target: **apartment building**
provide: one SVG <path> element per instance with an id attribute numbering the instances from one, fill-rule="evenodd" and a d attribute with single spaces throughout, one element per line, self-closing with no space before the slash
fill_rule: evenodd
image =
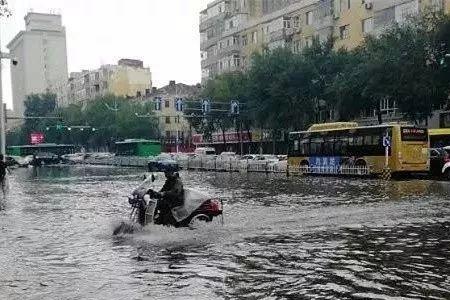
<path id="1" fill-rule="evenodd" d="M 144 66 L 143 61 L 131 59 L 120 59 L 117 65 L 104 65 L 95 70 L 84 70 L 80 72 L 74 72 L 70 74 L 67 90 L 68 103 L 83 103 L 100 96 L 104 96 L 108 94 L 132 98 L 138 98 L 150 95 L 152 88 L 152 80 L 150 68 Z"/>
<path id="2" fill-rule="evenodd" d="M 65 89 L 60 89 L 67 84 L 68 74 L 67 60 L 66 37 L 65 29 L 62 25 L 62 19 L 60 15 L 37 13 L 28 13 L 25 17 L 25 30 L 21 31 L 9 42 L 7 46 L 12 56 L 18 61 L 18 65 L 11 65 L 11 71 L 13 106 L 14 112 L 19 115 L 23 115 L 25 109 L 24 104 L 27 95 L 34 93 L 40 93 L 53 92 L 57 94 L 58 105 L 65 105 Z"/>
<path id="3" fill-rule="evenodd" d="M 201 85 L 188 85 L 181 83 L 177 83 L 174 81 L 170 81 L 169 84 L 159 89 L 153 88 L 151 94 L 146 97 L 147 101 L 151 101 L 154 105 L 154 111 L 157 117 L 160 136 L 165 142 L 165 149 L 170 152 L 176 151 L 176 144 L 179 143 L 179 148 L 183 147 L 188 149 L 192 134 L 192 129 L 183 111 L 183 107 L 188 99 L 196 99 L 200 96 L 201 89 Z"/>
<path id="4" fill-rule="evenodd" d="M 287 47 L 298 53 L 305 47 L 311 45 L 314 38 L 324 41 L 332 34 L 336 39 L 336 48 L 344 47 L 349 48 L 355 47 L 361 43 L 367 34 L 379 34 L 387 27 L 395 22 L 400 23 L 404 22 L 411 16 L 416 15 L 427 7 L 432 9 L 450 12 L 450 0 L 214 0 L 200 13 L 201 59 L 202 82 L 226 72 L 244 71 L 248 68 L 252 54 L 256 51 L 270 50 L 279 47 Z"/>

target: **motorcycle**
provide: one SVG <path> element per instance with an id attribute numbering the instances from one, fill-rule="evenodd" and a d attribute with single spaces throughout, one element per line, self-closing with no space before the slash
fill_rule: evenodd
<path id="1" fill-rule="evenodd" d="M 132 209 L 129 217 L 130 223 L 123 222 L 114 230 L 113 234 L 116 235 L 122 233 L 132 233 L 145 226 L 150 224 L 177 227 L 175 228 L 184 227 L 195 228 L 199 224 L 212 222 L 214 218 L 221 216 L 223 225 L 223 202 L 219 199 L 213 197 L 205 193 L 189 188 L 184 188 L 184 202 L 182 206 L 175 207 L 170 210 L 172 218 L 163 217 L 161 213 L 161 206 L 158 205 L 161 200 L 158 193 L 153 191 L 150 187 L 155 180 L 155 175 L 149 177 L 145 177 L 143 183 L 137 188 L 133 192 L 127 199 Z"/>

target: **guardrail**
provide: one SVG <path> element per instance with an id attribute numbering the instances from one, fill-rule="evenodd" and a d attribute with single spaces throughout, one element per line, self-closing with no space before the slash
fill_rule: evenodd
<path id="1" fill-rule="evenodd" d="M 358 176 L 367 176 L 371 175 L 371 169 L 367 166 L 302 166 L 296 167 L 288 166 L 286 161 L 282 162 L 268 161 L 242 160 L 238 158 L 210 158 L 206 157 L 199 157 L 179 158 L 175 160 L 182 169 L 189 170 L 225 172 L 248 172 L 271 173 L 282 173 L 298 175 L 335 175 Z M 84 160 L 84 164 L 117 166 L 128 167 L 141 167 L 146 168 L 151 159 L 143 157 L 135 157 L 113 156 L 114 157 L 94 158 L 88 158 Z"/>
<path id="2" fill-rule="evenodd" d="M 369 166 L 352 166 L 348 165 L 338 166 L 309 166 L 300 166 L 296 168 L 292 167 L 289 167 L 288 172 L 289 173 L 307 175 L 336 175 L 357 176 L 367 176 L 371 175 L 371 171 Z"/>

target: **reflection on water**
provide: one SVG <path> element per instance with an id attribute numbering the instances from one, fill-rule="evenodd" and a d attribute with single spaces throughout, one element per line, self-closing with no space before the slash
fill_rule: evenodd
<path id="1" fill-rule="evenodd" d="M 419 180 L 384 182 L 368 180 L 311 177 L 305 178 L 245 174 L 181 173 L 186 186 L 195 186 L 223 197 L 226 203 L 225 226 L 214 226 L 195 230 L 152 227 L 132 236 L 111 237 L 112 226 L 127 216 L 128 208 L 125 197 L 140 179 L 139 170 L 96 167 L 59 167 L 16 170 L 11 180 L 11 190 L 0 213 L 0 294 L 7 299 L 86 299 L 198 298 L 203 299 L 223 298 L 328 299 L 360 298 L 365 299 L 414 299 L 421 298 L 450 299 L 450 183 Z"/>

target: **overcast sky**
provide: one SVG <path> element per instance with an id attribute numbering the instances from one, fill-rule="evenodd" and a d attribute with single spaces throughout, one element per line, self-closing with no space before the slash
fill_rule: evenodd
<path id="1" fill-rule="evenodd" d="M 119 58 L 130 58 L 143 59 L 144 65 L 151 68 L 154 86 L 160 87 L 168 84 L 169 80 L 191 84 L 199 83 L 201 78 L 199 40 L 199 13 L 211 0 L 54 0 L 9 0 L 9 6 L 13 14 L 10 18 L 1 20 L 1 40 L 2 50 L 6 51 L 6 45 L 19 31 L 25 29 L 24 17 L 28 11 L 48 13 L 61 13 L 63 24 L 66 28 L 68 64 L 69 72 L 97 68 L 102 64 L 115 64 Z M 9 63 L 3 61 L 3 82 L 4 100 L 10 109 L 12 101 Z"/>

